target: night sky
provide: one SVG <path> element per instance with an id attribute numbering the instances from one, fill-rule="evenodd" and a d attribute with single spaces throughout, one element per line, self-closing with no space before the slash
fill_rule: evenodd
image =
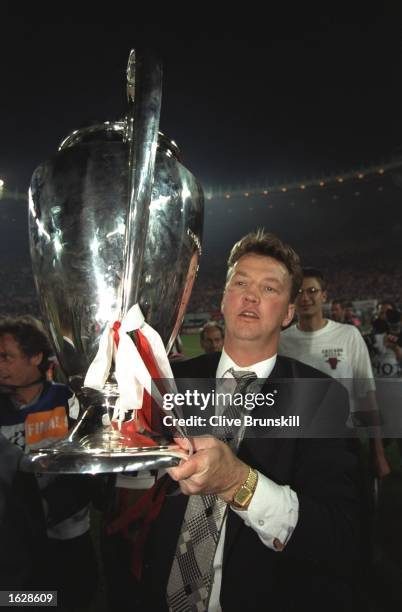
<path id="1" fill-rule="evenodd" d="M 36 23 L 11 12 L 1 20 L 1 56 L 0 175 L 11 189 L 26 190 L 33 170 L 40 162 L 54 154 L 63 137 L 89 119 L 112 120 L 125 113 L 125 71 L 130 48 L 140 45 L 150 47 L 161 56 L 164 67 L 164 80 L 161 129 L 181 147 L 186 164 L 205 186 L 244 186 L 308 176 L 322 172 L 346 170 L 357 165 L 379 161 L 401 151 L 402 143 L 402 23 L 400 9 L 381 7 L 374 13 L 367 9 L 359 13 L 336 11 L 331 15 L 290 11 L 288 6 L 274 14 L 232 14 L 218 23 L 206 7 L 195 5 L 188 14 L 183 7 L 180 20 L 162 18 L 154 23 L 136 18 L 135 11 L 118 20 L 119 10 L 111 11 L 110 19 L 98 24 L 66 18 L 64 23 Z"/>

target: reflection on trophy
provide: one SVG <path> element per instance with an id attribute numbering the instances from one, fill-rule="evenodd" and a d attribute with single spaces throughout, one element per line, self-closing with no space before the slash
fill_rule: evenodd
<path id="1" fill-rule="evenodd" d="M 152 410 L 163 410 L 163 389 L 151 383 L 151 379 L 173 379 L 167 354 L 179 330 L 197 270 L 201 246 L 203 214 L 203 191 L 194 177 L 182 164 L 177 146 L 158 131 L 161 100 L 161 67 L 157 61 L 130 53 L 127 72 L 128 112 L 124 120 L 89 125 L 74 132 L 63 140 L 56 156 L 36 169 L 31 180 L 29 223 L 34 275 L 42 311 L 59 362 L 77 399 L 76 424 L 65 439 L 26 456 L 24 469 L 35 471 L 66 472 L 120 472 L 171 466 L 177 464 L 181 455 L 170 436 L 155 426 Z"/>

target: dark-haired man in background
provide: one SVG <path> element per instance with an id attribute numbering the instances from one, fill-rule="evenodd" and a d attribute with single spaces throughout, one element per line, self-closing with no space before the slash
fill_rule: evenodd
<path id="1" fill-rule="evenodd" d="M 338 299 L 334 299 L 336 300 L 332 300 L 331 307 L 331 319 L 334 321 L 338 323 L 343 323 L 344 321 L 344 309 L 343 302 Z"/>
<path id="2" fill-rule="evenodd" d="M 362 327 L 361 326 L 361 322 L 360 318 L 356 315 L 354 306 L 353 302 L 349 301 L 345 301 L 343 305 L 344 311 L 344 318 L 343 323 L 351 325 L 353 325 L 358 328 Z"/>
<path id="3" fill-rule="evenodd" d="M 50 474 L 22 474 L 19 469 L 23 453 L 60 438 L 68 432 L 68 405 L 70 394 L 67 386 L 46 381 L 46 376 L 52 351 L 45 333 L 39 321 L 29 316 L 0 319 L 0 545 L 5 554 L 0 555 L 0 583 L 3 589 L 29 588 L 34 589 L 53 588 L 59 590 L 59 604 L 68 606 L 89 603 L 96 585 L 96 562 L 89 532 L 89 511 L 88 504 L 90 496 L 87 477 L 74 476 L 57 476 Z"/>
<path id="4" fill-rule="evenodd" d="M 369 355 L 365 341 L 357 328 L 353 325 L 346 325 L 324 318 L 323 306 L 327 299 L 326 282 L 321 271 L 315 268 L 304 268 L 302 284 L 297 294 L 296 303 L 297 323 L 281 333 L 279 350 L 280 354 L 297 359 L 340 381 L 350 390 L 351 420 L 360 412 L 373 417 L 372 425 L 377 424 L 378 416 L 375 395 L 375 384 Z M 373 452 L 379 477 L 387 476 L 390 471 L 381 440 L 378 436 L 373 439 Z"/>

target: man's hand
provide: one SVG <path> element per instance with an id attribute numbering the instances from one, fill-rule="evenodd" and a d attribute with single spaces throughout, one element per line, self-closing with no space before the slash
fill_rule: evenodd
<path id="1" fill-rule="evenodd" d="M 230 502 L 237 488 L 246 481 L 249 471 L 249 467 L 234 455 L 228 445 L 212 437 L 207 436 L 194 438 L 192 442 L 194 453 L 188 459 L 183 461 L 180 465 L 167 470 L 173 480 L 178 481 L 182 492 L 187 495 L 198 494 L 216 494 L 226 502 Z M 176 439 L 176 443 L 180 445 L 184 444 L 184 440 Z"/>
<path id="2" fill-rule="evenodd" d="M 383 445 L 382 439 L 378 435 L 378 437 L 370 440 L 370 448 L 373 456 L 375 468 L 378 478 L 382 479 L 389 475 L 391 471 L 386 457 Z"/>
<path id="3" fill-rule="evenodd" d="M 390 474 L 391 472 L 391 468 L 390 470 L 389 464 L 384 453 L 379 453 L 375 456 L 375 460 L 377 475 L 380 479 L 384 478 Z"/>

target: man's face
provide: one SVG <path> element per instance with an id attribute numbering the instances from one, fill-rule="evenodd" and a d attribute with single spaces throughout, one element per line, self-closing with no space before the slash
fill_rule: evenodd
<path id="1" fill-rule="evenodd" d="M 339 303 L 333 303 L 331 306 L 331 315 L 333 320 L 338 322 L 342 322 L 344 318 L 344 310 L 341 304 Z"/>
<path id="2" fill-rule="evenodd" d="M 349 320 L 353 318 L 354 314 L 354 309 L 355 308 L 347 306 L 349 307 L 345 307 L 344 312 L 344 316 L 346 320 Z"/>
<path id="3" fill-rule="evenodd" d="M 387 303 L 382 303 L 380 306 L 379 311 L 379 315 L 378 315 L 380 319 L 386 319 L 386 315 L 387 311 L 392 310 L 393 308 L 391 304 Z"/>
<path id="4" fill-rule="evenodd" d="M 31 357 L 26 356 L 21 350 L 19 344 L 11 334 L 6 333 L 0 336 L 0 385 L 6 385 L 21 386 L 32 382 L 36 380 L 40 377 L 40 371 L 38 367 L 42 360 L 43 355 L 40 353 Z"/>
<path id="5" fill-rule="evenodd" d="M 207 329 L 204 331 L 202 340 L 200 341 L 202 349 L 207 353 L 211 353 L 221 351 L 223 346 L 223 336 L 219 328 L 210 327 L 212 328 Z"/>
<path id="6" fill-rule="evenodd" d="M 247 343 L 252 342 L 260 348 L 269 352 L 276 351 L 281 327 L 289 324 L 293 317 L 294 311 L 294 306 L 290 304 L 291 277 L 285 266 L 280 262 L 270 257 L 256 254 L 248 254 L 241 257 L 234 266 L 226 286 L 222 304 L 222 310 L 225 321 L 225 348 L 240 347 L 247 348 Z"/>
<path id="7" fill-rule="evenodd" d="M 312 277 L 305 277 L 296 299 L 296 311 L 300 319 L 313 317 L 322 314 L 322 306 L 325 302 L 327 297 L 326 292 L 322 290 L 319 279 Z"/>

